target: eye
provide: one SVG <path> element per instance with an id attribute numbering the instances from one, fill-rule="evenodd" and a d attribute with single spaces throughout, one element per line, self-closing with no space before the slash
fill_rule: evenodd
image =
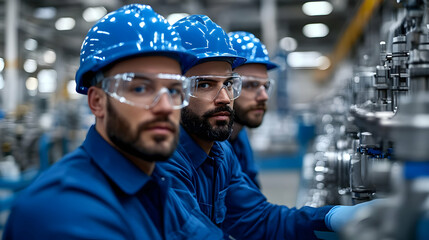
<path id="1" fill-rule="evenodd" d="M 212 87 L 212 83 L 207 81 L 208 80 L 202 79 L 198 81 L 197 86 L 200 89 L 207 89 L 211 87 Z"/>
<path id="2" fill-rule="evenodd" d="M 183 93 L 182 89 L 181 89 L 177 87 L 173 88 L 169 88 L 168 90 L 171 96 L 177 96 L 182 95 L 182 91 Z"/>
<path id="3" fill-rule="evenodd" d="M 224 86 L 226 86 L 228 88 L 232 87 L 233 83 L 233 81 L 231 80 L 226 81 L 224 82 Z"/>
<path id="4" fill-rule="evenodd" d="M 137 93 L 145 93 L 147 91 L 147 87 L 146 86 L 142 84 L 142 85 L 133 86 L 132 88 L 132 92 Z"/>
<path id="5" fill-rule="evenodd" d="M 269 83 L 271 82 L 268 82 L 264 84 L 264 87 L 267 91 L 269 89 L 271 84 Z"/>
<path id="6" fill-rule="evenodd" d="M 133 80 L 135 81 L 131 81 L 126 88 L 129 93 L 141 95 L 143 94 L 147 94 L 151 92 L 153 87 L 152 88 L 151 84 L 147 81 Z"/>
<path id="7" fill-rule="evenodd" d="M 255 81 L 247 81 L 242 83 L 242 88 L 247 89 L 255 89 L 259 87 L 259 82 Z"/>

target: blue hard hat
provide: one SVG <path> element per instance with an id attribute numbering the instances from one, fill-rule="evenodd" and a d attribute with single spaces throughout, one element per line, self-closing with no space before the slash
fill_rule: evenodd
<path id="1" fill-rule="evenodd" d="M 205 61 L 218 60 L 223 60 L 230 61 L 233 69 L 246 61 L 245 57 L 238 56 L 236 51 L 233 49 L 228 36 L 224 30 L 207 16 L 203 15 L 192 15 L 181 19 L 174 24 L 173 27 L 181 36 L 183 46 L 196 55 L 197 59 L 194 63 L 185 67 L 185 71 L 195 65 Z"/>
<path id="2" fill-rule="evenodd" d="M 95 74 L 108 65 L 122 59 L 139 55 L 158 55 L 171 57 L 177 59 L 181 64 L 182 68 L 195 61 L 195 56 L 182 47 L 180 36 L 164 18 L 153 10 L 149 5 L 133 4 L 122 7 L 115 11 L 108 14 L 98 21 L 89 31 L 82 45 L 80 55 L 80 66 L 76 74 L 76 92 L 86 94 L 91 81 Z"/>
<path id="3" fill-rule="evenodd" d="M 243 31 L 232 32 L 228 33 L 231 42 L 233 47 L 236 51 L 238 55 L 247 58 L 246 64 L 251 63 L 258 63 L 265 64 L 268 70 L 279 67 L 278 65 L 270 61 L 269 57 L 268 52 L 264 44 L 256 37 L 251 33 Z"/>

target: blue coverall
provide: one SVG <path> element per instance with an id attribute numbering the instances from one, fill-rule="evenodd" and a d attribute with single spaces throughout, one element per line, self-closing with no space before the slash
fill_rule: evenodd
<path id="1" fill-rule="evenodd" d="M 249 178 L 242 172 L 238 161 L 228 141 L 220 142 L 215 142 L 209 155 L 197 144 L 181 126 L 179 145 L 169 162 L 162 163 L 162 167 L 173 175 L 172 186 L 179 193 L 179 197 L 187 193 L 193 196 L 197 201 L 201 210 L 210 220 L 236 239 L 315 239 L 314 230 L 329 231 L 324 220 L 326 214 L 333 206 L 327 206 L 319 208 L 304 207 L 300 209 L 290 208 L 269 203 L 262 193 L 251 183 Z"/>
<path id="2" fill-rule="evenodd" d="M 242 170 L 259 189 L 261 187 L 257 178 L 258 172 L 256 165 L 254 161 L 254 157 L 252 148 L 250 144 L 246 130 L 243 128 L 238 134 L 236 140 L 228 140 L 231 144 L 239 162 Z"/>
<path id="3" fill-rule="evenodd" d="M 207 219 L 198 209 L 197 203 L 192 204 L 192 199 L 186 200 L 186 208 L 171 188 L 168 173 L 156 166 L 151 177 L 145 174 L 103 139 L 92 125 L 89 131 L 85 141 L 78 149 L 67 155 L 45 172 L 22 193 L 12 209 L 4 234 L 4 239 L 20 239 L 24 240 L 35 239 L 145 239 L 222 239 L 223 232 Z"/>

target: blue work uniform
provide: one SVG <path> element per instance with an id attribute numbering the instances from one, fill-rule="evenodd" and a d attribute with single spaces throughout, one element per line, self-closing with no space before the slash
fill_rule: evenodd
<path id="1" fill-rule="evenodd" d="M 207 219 L 198 209 L 198 204 L 187 200 L 187 206 L 183 205 L 173 189 L 169 187 L 170 181 L 167 173 L 156 165 L 152 175 L 148 176 L 102 138 L 92 125 L 84 142 L 78 149 L 67 155 L 45 172 L 21 194 L 19 198 L 12 208 L 5 230 L 4 239 L 62 239 L 180 239 L 223 239 L 223 232 Z"/>
<path id="2" fill-rule="evenodd" d="M 251 181 L 259 188 L 261 187 L 257 178 L 258 172 L 256 165 L 254 161 L 254 157 L 252 148 L 250 144 L 246 130 L 243 128 L 238 134 L 236 140 L 229 140 L 234 151 L 240 164 L 243 173 L 247 174 Z"/>
<path id="3" fill-rule="evenodd" d="M 269 203 L 262 193 L 251 183 L 249 177 L 242 172 L 237 159 L 228 141 L 214 143 L 208 155 L 191 137 L 185 130 L 181 127 L 179 145 L 169 162 L 162 162 L 162 167 L 173 175 L 172 186 L 179 192 L 189 192 L 198 202 L 200 209 L 210 220 L 236 239 L 317 239 L 313 231 L 329 231 L 324 220 L 326 214 L 333 206 L 329 206 L 318 208 L 304 207 L 300 209 L 290 208 Z"/>

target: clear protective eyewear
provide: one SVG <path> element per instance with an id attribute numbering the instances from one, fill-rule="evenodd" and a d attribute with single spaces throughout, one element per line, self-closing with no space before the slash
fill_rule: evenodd
<path id="1" fill-rule="evenodd" d="M 189 77 L 190 83 L 190 96 L 196 98 L 204 99 L 212 101 L 216 98 L 224 88 L 230 100 L 234 100 L 240 96 L 242 84 L 240 75 L 236 73 L 233 73 L 229 75 L 209 75 L 195 76 Z"/>
<path id="2" fill-rule="evenodd" d="M 156 74 L 142 73 L 134 73 L 124 73 L 118 74 L 112 77 L 107 77 L 102 80 L 102 89 L 110 96 L 123 103 L 147 109 L 154 107 L 159 101 L 161 97 L 164 93 L 168 95 L 170 103 L 174 109 L 179 109 L 188 105 L 189 101 L 189 79 L 181 75 L 175 74 L 160 73 Z"/>
<path id="3" fill-rule="evenodd" d="M 271 92 L 274 87 L 274 80 L 267 78 L 262 78 L 250 76 L 241 76 L 242 80 L 242 90 L 248 92 L 254 93 L 255 94 L 259 94 L 262 89 L 265 90 L 266 94 L 269 96 Z"/>

